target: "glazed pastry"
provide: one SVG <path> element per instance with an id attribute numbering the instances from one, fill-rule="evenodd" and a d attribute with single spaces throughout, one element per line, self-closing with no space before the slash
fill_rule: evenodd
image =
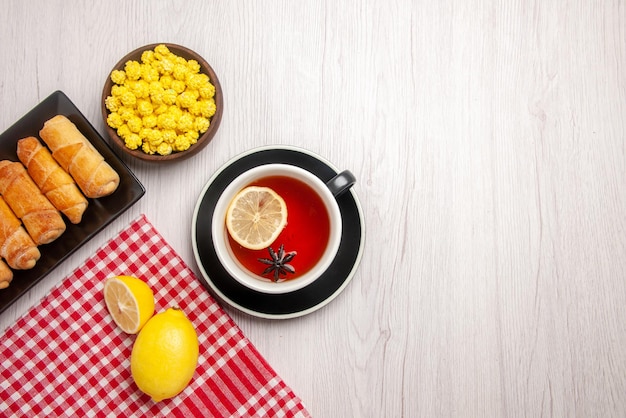
<path id="1" fill-rule="evenodd" d="M 0 162 L 0 193 L 10 208 L 22 222 L 26 230 L 37 245 L 50 243 L 60 236 L 65 231 L 66 226 L 59 212 L 42 193 L 30 177 L 21 163 L 4 160 Z"/>
<path id="2" fill-rule="evenodd" d="M 28 137 L 19 140 L 17 144 L 17 156 L 27 169 L 28 173 L 37 185 L 43 194 L 47 197 L 57 210 L 61 211 L 73 224 L 78 224 L 81 220 L 84 212 L 88 204 L 87 200 L 80 191 L 73 179 L 54 159 L 47 148 L 41 145 L 38 139 L 34 137 Z"/>
<path id="3" fill-rule="evenodd" d="M 40 253 L 36 245 L 32 239 L 22 226 L 20 221 L 8 206 L 4 199 L 0 195 L 0 255 L 12 269 L 28 269 L 32 268 L 40 257 Z"/>
<path id="4" fill-rule="evenodd" d="M 89 198 L 98 198 L 111 194 L 117 189 L 120 179 L 118 174 L 104 159 L 101 155 L 69 119 L 62 115 L 57 115 L 44 123 L 44 127 L 40 130 L 40 136 L 50 149 L 54 158 L 61 166 L 67 172 L 72 176 L 84 194 Z"/>
<path id="5" fill-rule="evenodd" d="M 0 289 L 3 289 L 8 287 L 13 278 L 13 273 L 12 271 L 6 263 L 2 260 L 0 260 Z"/>

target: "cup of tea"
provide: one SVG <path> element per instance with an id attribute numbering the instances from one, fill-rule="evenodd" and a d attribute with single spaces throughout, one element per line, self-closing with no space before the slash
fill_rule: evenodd
<path id="1" fill-rule="evenodd" d="M 292 292 L 305 287 L 312 283 L 324 273 L 335 258 L 341 241 L 342 231 L 342 218 L 336 198 L 349 189 L 355 182 L 355 176 L 348 170 L 341 172 L 326 183 L 305 169 L 289 164 L 265 164 L 246 171 L 233 180 L 222 193 L 216 204 L 212 220 L 212 238 L 218 259 L 228 273 L 237 281 L 248 288 L 262 293 L 275 294 Z M 286 223 L 276 231 L 277 235 L 267 247 L 252 249 L 233 236 L 227 225 L 227 216 L 238 196 L 254 187 L 270 190 L 273 196 L 277 195 L 286 214 Z"/>

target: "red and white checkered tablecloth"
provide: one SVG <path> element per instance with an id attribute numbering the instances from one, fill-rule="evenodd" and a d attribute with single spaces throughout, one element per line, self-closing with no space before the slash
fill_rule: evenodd
<path id="1" fill-rule="evenodd" d="M 143 215 L 101 248 L 79 268 L 54 288 L 50 293 L 0 336 L 1 366 L 0 415 L 5 416 L 70 416 L 74 417 L 111 416 L 191 416 L 214 417 L 230 416 L 309 417 L 309 413 L 301 401 L 264 359 L 227 314 L 223 311 L 182 260 Z M 195 326 L 199 337 L 200 353 L 197 370 L 189 386 L 180 395 L 156 404 L 136 387 L 130 373 L 130 355 L 135 336 L 129 336 L 117 328 L 108 314 L 102 295 L 103 282 L 109 275 L 133 274 L 146 280 L 155 293 L 156 312 L 175 304 L 181 307 Z"/>

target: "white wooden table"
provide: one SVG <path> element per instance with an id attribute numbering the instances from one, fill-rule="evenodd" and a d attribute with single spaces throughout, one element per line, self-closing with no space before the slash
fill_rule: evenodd
<path id="1" fill-rule="evenodd" d="M 105 242 L 143 212 L 196 273 L 191 241 L 191 218 L 198 195 L 211 175 L 231 157 L 260 145 L 283 144 L 304 147 L 353 172 L 365 216 L 367 240 L 361 267 L 345 291 L 323 309 L 297 319 L 276 322 L 250 317 L 226 306 L 229 313 L 269 362 L 318 417 L 546 416 L 597 417 L 626 416 L 626 6 L 621 2 L 583 1 L 365 1 L 110 1 L 102 2 L 5 0 L 0 25 L 0 132 L 57 89 L 64 91 L 104 135 L 98 102 L 109 70 L 126 52 L 148 43 L 173 42 L 198 51 L 216 69 L 224 90 L 225 112 L 217 138 L 199 155 L 182 163 L 160 167 L 134 161 L 127 162 L 147 189 L 145 197 L 1 315 L 0 328 L 5 329 Z"/>

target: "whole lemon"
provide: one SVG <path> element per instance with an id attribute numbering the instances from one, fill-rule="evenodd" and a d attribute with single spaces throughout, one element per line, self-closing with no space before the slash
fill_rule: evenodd
<path id="1" fill-rule="evenodd" d="M 131 373 L 134 380 L 141 391 L 151 396 L 156 402 L 176 396 L 189 384 L 197 366 L 199 347 L 197 335 L 193 325 L 180 308 L 174 307 L 155 315 L 145 324 L 139 333 L 133 347 L 131 355 Z"/>

